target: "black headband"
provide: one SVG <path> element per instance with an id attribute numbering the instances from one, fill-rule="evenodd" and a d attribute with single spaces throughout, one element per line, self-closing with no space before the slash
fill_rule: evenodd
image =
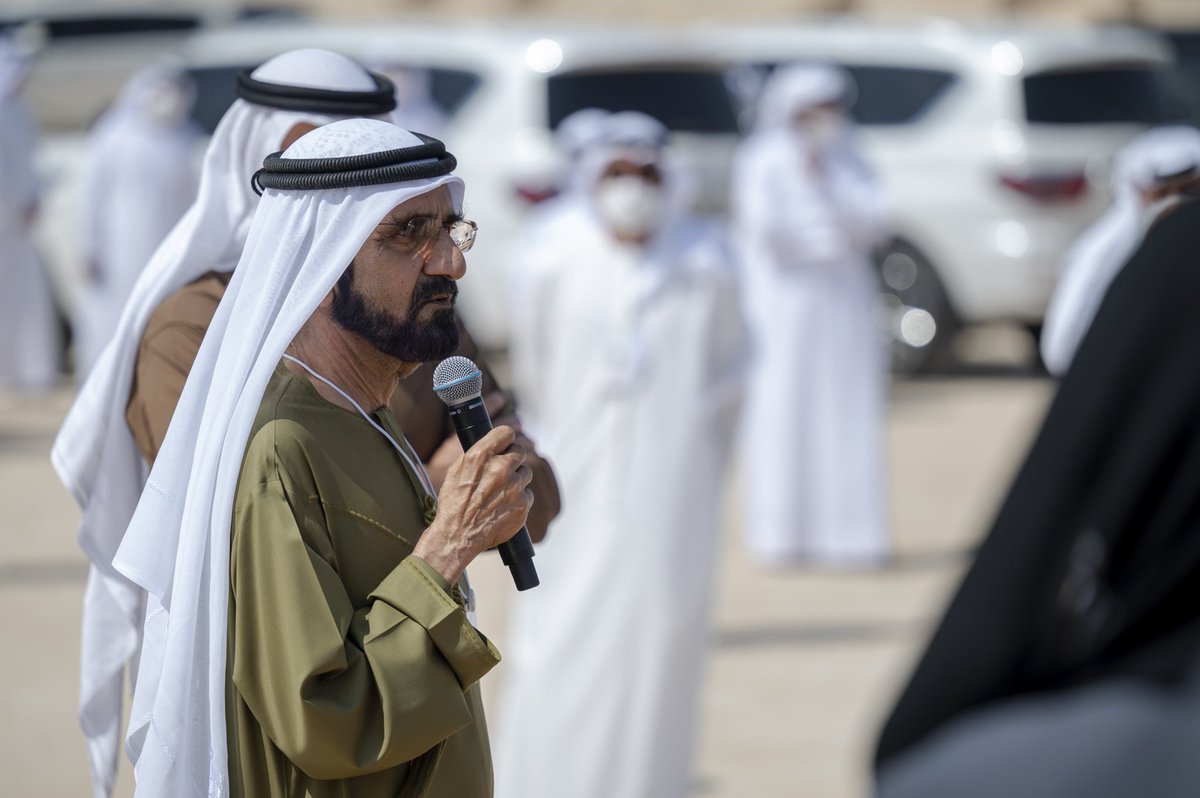
<path id="1" fill-rule="evenodd" d="M 254 174 L 251 181 L 253 189 L 259 194 L 266 188 L 305 191 L 356 187 L 440 177 L 451 173 L 457 164 L 455 157 L 446 151 L 443 143 L 425 134 L 414 133 L 423 143 L 416 146 L 336 158 L 284 159 L 281 151 L 267 156 L 261 169 Z"/>
<path id="2" fill-rule="evenodd" d="M 389 113 L 396 108 L 395 86 L 387 77 L 368 71 L 376 85 L 376 89 L 365 91 L 345 91 L 285 85 L 254 79 L 250 70 L 244 70 L 237 75 L 236 95 L 249 103 L 285 110 L 320 113 L 344 116 L 375 116 Z"/>

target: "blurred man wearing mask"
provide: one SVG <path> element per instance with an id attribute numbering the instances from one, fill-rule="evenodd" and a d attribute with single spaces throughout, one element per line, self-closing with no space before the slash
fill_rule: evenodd
<path id="1" fill-rule="evenodd" d="M 35 251 L 33 231 L 38 209 L 39 184 L 33 168 L 36 145 L 36 129 L 32 115 L 22 95 L 29 71 L 30 45 L 15 34 L 0 34 L 0 343 L 0 390 L 8 388 L 29 392 L 41 392 L 52 388 L 59 375 L 59 335 L 50 287 Z"/>
<path id="2" fill-rule="evenodd" d="M 76 369 L 81 374 L 88 372 L 117 328 L 124 305 L 140 273 L 161 242 L 195 199 L 198 180 L 194 160 L 200 130 L 189 120 L 195 96 L 195 83 L 179 68 L 167 63 L 148 66 L 133 76 L 111 108 L 100 118 L 90 135 L 84 178 L 84 255 L 89 275 L 76 329 Z"/>
<path id="3" fill-rule="evenodd" d="M 759 105 L 756 131 L 742 146 L 735 161 L 733 195 L 734 226 L 745 283 L 745 306 L 755 349 L 744 423 L 745 531 L 750 552 L 765 565 L 809 564 L 856 567 L 879 564 L 889 553 L 884 506 L 883 421 L 886 380 L 885 348 L 870 311 L 877 290 L 870 255 L 887 233 L 886 204 L 879 186 L 855 149 L 846 110 L 853 89 L 845 72 L 826 65 L 782 66 L 767 83 Z"/>
<path id="4" fill-rule="evenodd" d="M 79 539 L 92 562 L 84 609 L 81 721 L 89 743 L 95 789 L 110 792 L 115 774 L 125 668 L 140 644 L 143 615 L 158 608 L 145 606 L 146 593 L 112 568 L 112 562 L 172 418 L 187 377 L 245 245 L 259 200 L 249 180 L 267 155 L 284 148 L 315 127 L 343 118 L 362 116 L 387 118 L 396 106 L 391 84 L 338 53 L 309 49 L 281 54 L 238 79 L 238 98 L 220 121 L 206 152 L 197 200 L 157 249 L 134 287 L 113 339 L 81 389 L 55 444 L 51 457 L 60 476 L 84 510 Z M 441 475 L 461 450 L 449 427 L 445 409 L 432 393 L 429 381 L 407 380 L 395 394 L 400 423 L 422 441 L 421 458 L 437 459 Z M 553 514 L 557 498 L 553 476 L 546 464 L 537 464 L 539 497 L 544 499 L 542 530 Z M 502 398 L 491 380 L 489 400 L 499 418 Z"/>
<path id="5" fill-rule="evenodd" d="M 548 575 L 541 587 L 516 601 L 497 754 L 497 795 L 503 798 L 606 797 L 678 798 L 687 795 L 707 634 L 723 480 L 741 387 L 745 344 L 730 254 L 721 230 L 686 213 L 680 171 L 669 159 L 666 128 L 648 116 L 624 111 L 608 117 L 582 155 L 578 174 L 582 214 L 541 234 L 519 252 L 525 279 L 514 287 L 512 352 L 524 417 L 563 479 L 564 512 L 538 553 L 539 568 Z"/>
<path id="6" fill-rule="evenodd" d="M 464 571 L 483 551 L 510 538 L 527 521 L 531 472 L 512 428 L 495 427 L 450 468 L 439 496 L 388 407 L 388 397 L 416 364 L 450 355 L 456 348 L 455 281 L 463 276 L 476 225 L 462 218 L 465 185 L 452 174 L 456 161 L 439 142 L 373 119 L 347 119 L 306 134 L 254 176 L 264 195 L 236 271 L 197 356 L 176 413 L 114 564 L 157 599 L 163 610 L 149 615 L 129 728 L 139 796 L 369 798 L 406 795 L 445 798 L 491 794 L 491 762 L 478 680 L 499 662 L 499 654 L 472 622 L 473 599 Z"/>
<path id="7" fill-rule="evenodd" d="M 1177 126 L 1152 130 L 1139 135 L 1115 156 L 1112 180 L 1113 204 L 1104 215 L 1083 232 L 1066 256 L 1059 281 L 1048 307 L 1040 341 L 1043 360 L 1051 374 L 1062 376 L 1068 370 L 1079 342 L 1083 337 L 1112 280 L 1141 243 L 1149 227 L 1188 193 L 1200 189 L 1200 131 L 1190 127 Z"/>

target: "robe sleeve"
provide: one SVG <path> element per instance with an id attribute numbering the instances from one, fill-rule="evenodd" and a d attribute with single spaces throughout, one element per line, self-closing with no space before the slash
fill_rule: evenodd
<path id="1" fill-rule="evenodd" d="M 243 488 L 235 508 L 231 562 L 231 666 L 234 688 L 277 747 L 301 770 L 314 779 L 343 779 L 379 771 L 411 761 L 474 721 L 464 692 L 500 661 L 495 647 L 472 627 L 461 607 L 448 595 L 446 581 L 419 559 L 409 555 L 378 584 L 365 607 L 355 609 L 333 564 L 321 515 L 295 506 L 279 481 Z"/>
<path id="2" fill-rule="evenodd" d="M 135 378 L 126 411 L 126 419 L 138 448 L 151 467 L 161 447 L 190 370 L 203 340 L 204 330 L 185 324 L 169 324 L 148 333 L 141 343 L 135 367 Z"/>
<path id="3" fill-rule="evenodd" d="M 890 207 L 882 186 L 865 162 L 851 150 L 841 154 L 829 171 L 830 194 L 835 215 L 851 246 L 860 252 L 869 252 L 886 242 L 891 230 Z"/>

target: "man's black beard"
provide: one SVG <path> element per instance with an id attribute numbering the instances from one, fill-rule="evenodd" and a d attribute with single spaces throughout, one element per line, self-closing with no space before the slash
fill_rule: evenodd
<path id="1" fill-rule="evenodd" d="M 438 309 L 427 322 L 418 320 L 418 315 L 426 302 L 435 297 L 451 297 L 451 304 L 458 293 L 455 282 L 446 277 L 422 275 L 413 290 L 413 295 L 407 313 L 401 318 L 385 310 L 368 307 L 364 296 L 356 289 L 353 279 L 353 263 L 339 279 L 331 308 L 333 318 L 343 329 L 358 335 L 379 351 L 406 363 L 421 363 L 440 360 L 453 354 L 458 348 L 460 332 L 453 308 Z"/>

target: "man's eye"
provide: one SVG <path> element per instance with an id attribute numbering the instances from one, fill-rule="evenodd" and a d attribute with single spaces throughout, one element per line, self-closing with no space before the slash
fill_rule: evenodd
<path id="1" fill-rule="evenodd" d="M 431 220 L 427 217 L 418 217 L 409 220 L 401 229 L 401 235 L 405 238 L 411 240 L 420 240 L 427 237 L 431 226 Z"/>

